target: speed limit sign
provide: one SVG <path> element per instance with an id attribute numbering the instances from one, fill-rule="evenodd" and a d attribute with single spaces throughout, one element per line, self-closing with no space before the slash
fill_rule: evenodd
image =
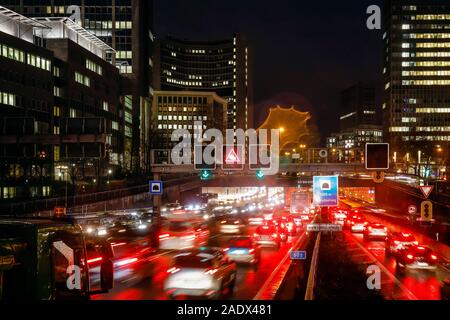
<path id="1" fill-rule="evenodd" d="M 413 205 L 412 205 L 408 207 L 408 213 L 412 215 L 416 213 L 417 213 L 417 207 Z"/>

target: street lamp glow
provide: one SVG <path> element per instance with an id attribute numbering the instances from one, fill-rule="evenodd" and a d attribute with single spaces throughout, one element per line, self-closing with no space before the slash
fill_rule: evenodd
<path id="1" fill-rule="evenodd" d="M 284 133 L 285 132 L 285 128 L 284 127 L 280 127 L 279 129 L 280 133 Z"/>

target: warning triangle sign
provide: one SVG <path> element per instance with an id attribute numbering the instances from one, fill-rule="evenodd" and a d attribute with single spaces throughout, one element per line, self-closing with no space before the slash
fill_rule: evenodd
<path id="1" fill-rule="evenodd" d="M 237 164 L 241 161 L 240 160 L 234 148 L 232 148 L 228 153 L 226 158 L 225 160 L 226 164 Z"/>
<path id="2" fill-rule="evenodd" d="M 427 198 L 428 200 L 428 198 L 432 191 L 434 187 L 432 186 L 421 186 L 420 189 L 422 193 L 426 200 Z"/>

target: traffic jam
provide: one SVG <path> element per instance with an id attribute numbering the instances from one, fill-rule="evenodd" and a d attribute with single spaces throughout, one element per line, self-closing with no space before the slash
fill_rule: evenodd
<path id="1" fill-rule="evenodd" d="M 39 283 L 60 281 L 53 284 L 57 289 L 55 298 L 68 299 L 86 295 L 95 300 L 149 300 L 220 299 L 247 300 L 267 298 L 267 291 L 279 290 L 282 280 L 275 286 L 271 286 L 285 265 L 291 263 L 292 253 L 298 251 L 305 239 L 316 234 L 315 226 L 322 224 L 334 226 L 332 233 L 338 233 L 344 236 L 333 241 L 344 241 L 349 251 L 355 250 L 353 264 L 367 263 L 362 257 L 379 266 L 398 288 L 385 286 L 380 289 L 385 299 L 404 299 L 406 291 L 411 299 L 437 300 L 448 299 L 449 270 L 448 263 L 426 238 L 385 220 L 379 207 L 357 204 L 341 196 L 337 207 L 315 207 L 300 191 L 287 196 L 281 187 L 269 195 L 265 193 L 255 193 L 245 198 L 218 201 L 217 195 L 201 194 L 207 200 L 197 204 L 167 203 L 162 208 L 161 217 L 155 217 L 149 209 L 128 210 L 99 215 L 83 215 L 70 218 L 73 233 L 63 235 L 65 217 L 55 220 L 31 219 L 23 221 L 5 220 L 0 223 L 1 233 L 14 235 L 14 243 L 2 240 L 1 252 L 9 252 L 10 261 L 2 256 L 2 295 L 4 299 L 20 297 L 21 293 L 17 286 L 20 277 L 25 276 Z M 38 266 L 29 265 L 28 255 L 41 253 L 38 249 L 43 243 L 36 243 L 34 239 L 41 241 L 48 235 L 48 225 L 61 224 L 61 231 L 57 233 L 56 250 L 52 250 L 49 265 L 58 261 L 70 261 L 60 244 L 75 252 L 72 259 L 80 261 L 83 284 L 78 290 L 66 290 L 63 285 L 68 278 L 66 272 L 67 262 L 52 267 L 53 276 L 46 277 L 38 272 L 29 275 L 26 268 L 39 270 Z M 72 237 L 76 233 L 80 236 L 79 243 Z M 85 261 L 82 254 L 78 248 L 85 248 Z M 29 232 L 21 231 L 25 226 L 30 228 Z"/>

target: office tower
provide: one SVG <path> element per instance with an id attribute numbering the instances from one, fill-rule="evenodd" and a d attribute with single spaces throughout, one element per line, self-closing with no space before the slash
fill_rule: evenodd
<path id="1" fill-rule="evenodd" d="M 383 118 L 384 130 L 391 143 L 391 150 L 398 153 L 398 158 L 403 157 L 409 162 L 421 163 L 421 160 L 438 158 L 443 151 L 448 154 L 450 137 L 450 2 L 446 0 L 422 1 L 413 0 L 407 1 L 391 0 L 386 2 L 384 15 L 385 21 L 383 39 L 385 48 L 384 67 L 383 71 L 385 95 L 383 106 Z"/>
<path id="2" fill-rule="evenodd" d="M 122 99 L 125 106 L 126 123 L 125 128 L 126 135 L 125 146 L 125 160 L 126 169 L 134 171 L 149 170 L 148 140 L 150 139 L 150 132 L 145 119 L 141 114 L 148 114 L 151 107 L 153 87 L 152 83 L 153 63 L 152 59 L 153 49 L 153 0 L 147 0 L 11 0 L 1 0 L 2 5 L 27 17 L 70 17 L 116 51 L 108 53 L 107 60 L 116 66 L 125 77 L 122 85 L 123 91 Z"/>
<path id="3" fill-rule="evenodd" d="M 363 125 L 376 125 L 377 123 L 376 90 L 374 85 L 359 83 L 345 90 L 341 94 L 341 100 L 339 113 L 340 119 L 340 127 L 341 131 L 351 129 Z"/>
<path id="4" fill-rule="evenodd" d="M 182 90 L 193 91 L 205 91 L 214 92 L 228 101 L 228 128 L 233 129 L 240 128 L 244 129 L 253 128 L 253 111 L 252 68 L 251 53 L 244 36 L 237 33 L 232 38 L 221 41 L 212 41 L 206 42 L 182 40 L 171 37 L 164 38 L 157 43 L 155 51 L 155 88 L 161 90 L 178 91 Z"/>
<path id="5" fill-rule="evenodd" d="M 102 179 L 107 179 L 110 174 L 123 167 L 124 155 L 124 121 L 120 90 L 122 79 L 118 69 L 105 60 L 107 53 L 113 49 L 74 22 L 66 18 L 52 18 L 30 19 L 0 6 L 0 98 L 0 157 L 2 161 L 0 168 L 0 199 L 25 199 L 55 196 L 55 188 L 59 182 L 68 181 L 75 184 L 81 180 L 87 186 L 93 186 Z"/>

